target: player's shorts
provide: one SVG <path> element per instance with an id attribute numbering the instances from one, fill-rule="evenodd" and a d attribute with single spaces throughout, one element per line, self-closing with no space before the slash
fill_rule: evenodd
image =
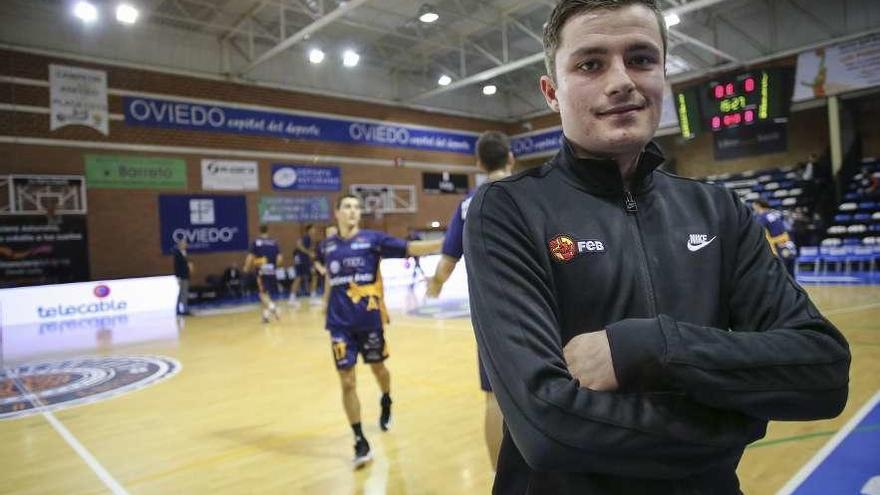
<path id="1" fill-rule="evenodd" d="M 258 289 L 260 293 L 268 293 L 273 296 L 276 296 L 278 293 L 278 288 L 277 279 L 275 275 L 261 274 L 257 277 Z"/>
<path id="2" fill-rule="evenodd" d="M 357 363 L 357 355 L 361 354 L 364 363 L 378 363 L 387 359 L 389 355 L 384 336 L 384 330 L 380 328 L 375 330 L 360 330 L 356 331 L 335 329 L 330 329 L 332 351 L 337 370 L 349 369 Z"/>
<path id="3" fill-rule="evenodd" d="M 311 263 L 300 263 L 295 265 L 296 276 L 301 277 L 310 277 L 312 267 Z"/>
<path id="4" fill-rule="evenodd" d="M 486 372 L 479 354 L 478 355 L 478 363 L 480 382 L 480 387 L 482 391 L 488 392 L 492 392 L 492 388 L 490 383 Z"/>

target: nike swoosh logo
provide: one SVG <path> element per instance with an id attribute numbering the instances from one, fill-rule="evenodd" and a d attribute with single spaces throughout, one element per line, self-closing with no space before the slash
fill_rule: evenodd
<path id="1" fill-rule="evenodd" d="M 696 252 L 704 248 L 713 242 L 717 237 L 718 236 L 716 236 L 711 239 L 705 242 L 698 244 L 691 244 L 689 241 L 687 245 L 689 251 L 694 252 Z"/>

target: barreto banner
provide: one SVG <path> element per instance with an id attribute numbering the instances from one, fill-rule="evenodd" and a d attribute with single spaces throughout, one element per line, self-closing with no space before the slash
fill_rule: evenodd
<path id="1" fill-rule="evenodd" d="M 123 97 L 125 122 L 130 125 L 277 137 L 282 138 L 320 141 L 467 154 L 473 154 L 478 134 L 474 133 L 388 123 L 378 121 L 349 119 L 289 111 L 273 111 L 237 106 L 137 97 Z"/>

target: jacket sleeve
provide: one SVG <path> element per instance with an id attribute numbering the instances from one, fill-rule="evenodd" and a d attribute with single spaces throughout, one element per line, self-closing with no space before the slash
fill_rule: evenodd
<path id="1" fill-rule="evenodd" d="M 663 315 L 656 318 L 626 320 L 607 326 L 616 374 L 621 387 L 644 389 L 662 381 L 684 391 L 695 400 L 707 405 L 769 420 L 805 420 L 834 417 L 841 412 L 847 400 L 850 356 L 847 342 L 838 330 L 820 314 L 803 289 L 789 277 L 783 264 L 771 253 L 761 227 L 742 203 L 736 197 L 736 258 L 729 300 L 731 329 L 709 328 L 675 320 Z"/>
<path id="2" fill-rule="evenodd" d="M 632 477 L 679 478 L 708 469 L 722 459 L 737 456 L 745 444 L 763 436 L 765 423 L 735 412 L 719 410 L 698 404 L 681 392 L 622 394 L 592 391 L 581 387 L 565 368 L 557 308 L 545 254 L 543 262 L 524 219 L 511 195 L 496 182 L 481 189 L 471 204 L 465 228 L 465 248 L 472 319 L 476 332 L 479 351 L 511 435 L 526 462 L 534 469 L 600 473 Z"/>

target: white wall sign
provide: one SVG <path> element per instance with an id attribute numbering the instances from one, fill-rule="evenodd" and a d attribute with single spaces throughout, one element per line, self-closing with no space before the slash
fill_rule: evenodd
<path id="1" fill-rule="evenodd" d="M 258 170 L 258 163 L 254 161 L 241 161 L 210 159 L 203 159 L 201 163 L 202 181 L 202 189 L 207 190 L 248 191 L 255 191 L 259 189 Z"/>
<path id="2" fill-rule="evenodd" d="M 49 69 L 50 94 L 51 106 L 50 130 L 54 130 L 70 125 L 83 125 L 97 130 L 105 135 L 109 135 L 109 123 L 107 85 L 107 75 L 105 71 L 93 70 L 54 64 L 50 64 Z"/>

